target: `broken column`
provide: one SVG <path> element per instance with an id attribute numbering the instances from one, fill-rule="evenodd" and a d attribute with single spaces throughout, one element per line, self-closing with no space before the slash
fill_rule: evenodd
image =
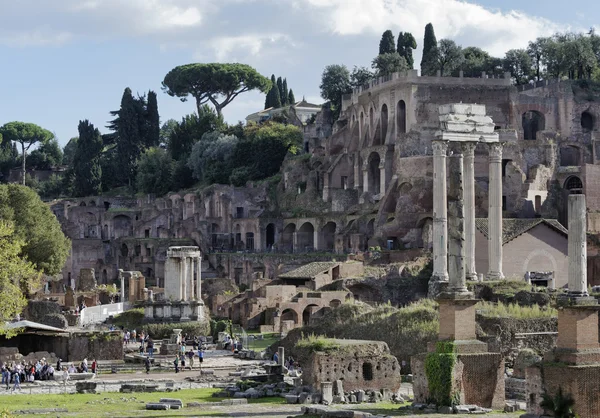
<path id="1" fill-rule="evenodd" d="M 434 169 L 433 178 L 433 272 L 432 281 L 448 281 L 447 260 L 447 203 L 446 170 L 446 158 L 448 145 L 448 141 L 438 140 L 432 141 L 433 151 L 433 165 Z"/>
<path id="2" fill-rule="evenodd" d="M 488 253 L 489 269 L 487 275 L 487 280 L 499 280 L 504 278 L 502 270 L 502 259 L 503 255 L 502 242 L 503 237 L 502 232 L 502 144 L 498 143 L 491 143 L 489 146 L 489 180 L 488 199 L 489 203 L 488 216 Z"/>
<path id="3" fill-rule="evenodd" d="M 545 354 L 542 362 L 526 369 L 527 409 L 528 414 L 543 414 L 544 412 L 539 405 L 544 393 L 553 397 L 561 390 L 564 396 L 571 396 L 574 401 L 573 413 L 582 418 L 600 417 L 600 403 L 597 395 L 600 391 L 600 349 L 598 327 L 598 311 L 600 307 L 597 300 L 587 295 L 587 284 L 586 207 L 585 196 L 581 194 L 568 195 L 568 249 L 569 267 L 568 292 L 558 297 L 558 336 L 556 348 L 551 352 Z"/>
<path id="4" fill-rule="evenodd" d="M 284 347 L 278 347 L 278 365 L 283 366 L 285 363 L 284 358 L 284 354 L 285 350 Z"/>

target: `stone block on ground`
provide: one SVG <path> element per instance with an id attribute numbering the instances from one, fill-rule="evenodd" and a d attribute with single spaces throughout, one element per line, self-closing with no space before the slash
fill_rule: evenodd
<path id="1" fill-rule="evenodd" d="M 226 399 L 221 401 L 221 404 L 228 405 L 235 405 L 246 404 L 248 403 L 247 399 L 243 398 L 238 398 L 240 399 Z"/>
<path id="2" fill-rule="evenodd" d="M 294 395 L 290 394 L 285 396 L 286 402 L 286 403 L 290 404 L 294 404 L 298 403 L 299 396 L 298 395 Z"/>
<path id="3" fill-rule="evenodd" d="M 166 403 L 171 405 L 172 408 L 175 404 L 176 405 L 180 407 L 183 407 L 183 403 L 181 399 L 169 398 L 162 398 L 158 401 L 161 403 Z"/>
<path id="4" fill-rule="evenodd" d="M 170 405 L 165 403 L 149 403 L 147 404 L 146 405 L 146 410 L 168 410 L 170 409 Z"/>
<path id="5" fill-rule="evenodd" d="M 335 381 L 333 387 L 333 393 L 334 395 L 338 395 L 343 397 L 344 395 L 343 382 L 339 379 Z"/>

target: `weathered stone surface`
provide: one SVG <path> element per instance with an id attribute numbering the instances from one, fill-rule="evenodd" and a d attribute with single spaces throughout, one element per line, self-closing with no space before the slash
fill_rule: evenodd
<path id="1" fill-rule="evenodd" d="M 169 404 L 161 403 L 149 403 L 147 404 L 146 405 L 146 409 L 149 410 L 168 410 L 170 409 L 170 405 Z"/>

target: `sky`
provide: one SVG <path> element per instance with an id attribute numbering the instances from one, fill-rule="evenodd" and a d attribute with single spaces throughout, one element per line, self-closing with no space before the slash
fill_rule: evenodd
<path id="1" fill-rule="evenodd" d="M 418 44 L 414 63 L 419 64 L 425 24 L 432 22 L 438 39 L 451 38 L 464 47 L 478 46 L 500 57 L 509 49 L 526 47 L 528 41 L 560 31 L 586 31 L 600 20 L 600 2 L 589 0 L 570 2 L 554 0 L 473 0 L 469 1 L 447 0 L 0 0 L 0 74 L 2 82 L 0 97 L 0 125 L 15 120 L 35 123 L 55 133 L 62 146 L 77 133 L 78 121 L 88 119 L 105 134 L 110 111 L 118 109 L 123 91 L 127 86 L 141 95 L 151 89 L 157 92 L 161 122 L 173 118 L 178 120 L 196 109 L 193 101 L 182 102 L 161 92 L 161 83 L 168 71 L 176 66 L 196 62 L 239 62 L 251 65 L 264 75 L 285 76 L 298 101 L 304 96 L 309 102 L 321 103 L 319 84 L 323 69 L 330 64 L 368 66 L 377 53 L 381 34 L 387 29 L 412 32 Z M 234 123 L 263 108 L 265 95 L 250 91 L 239 96 L 222 111 L 227 122 Z"/>

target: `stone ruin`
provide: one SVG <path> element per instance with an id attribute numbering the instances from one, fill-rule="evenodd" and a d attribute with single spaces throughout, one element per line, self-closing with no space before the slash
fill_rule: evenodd
<path id="1" fill-rule="evenodd" d="M 300 353 L 298 359 L 302 367 L 302 375 L 303 383 L 318 388 L 325 382 L 343 381 L 345 391 L 364 390 L 373 390 L 378 391 L 384 388 L 394 394 L 399 390 L 401 381 L 400 368 L 397 358 L 391 355 L 389 348 L 385 342 L 362 340 L 324 339 L 325 343 L 334 348 L 321 351 L 310 349 L 295 349 Z"/>
<path id="2" fill-rule="evenodd" d="M 97 283 L 95 275 L 95 270 L 92 268 L 81 268 L 79 272 L 79 277 L 76 286 L 76 290 L 82 292 L 93 291 L 97 287 Z"/>

